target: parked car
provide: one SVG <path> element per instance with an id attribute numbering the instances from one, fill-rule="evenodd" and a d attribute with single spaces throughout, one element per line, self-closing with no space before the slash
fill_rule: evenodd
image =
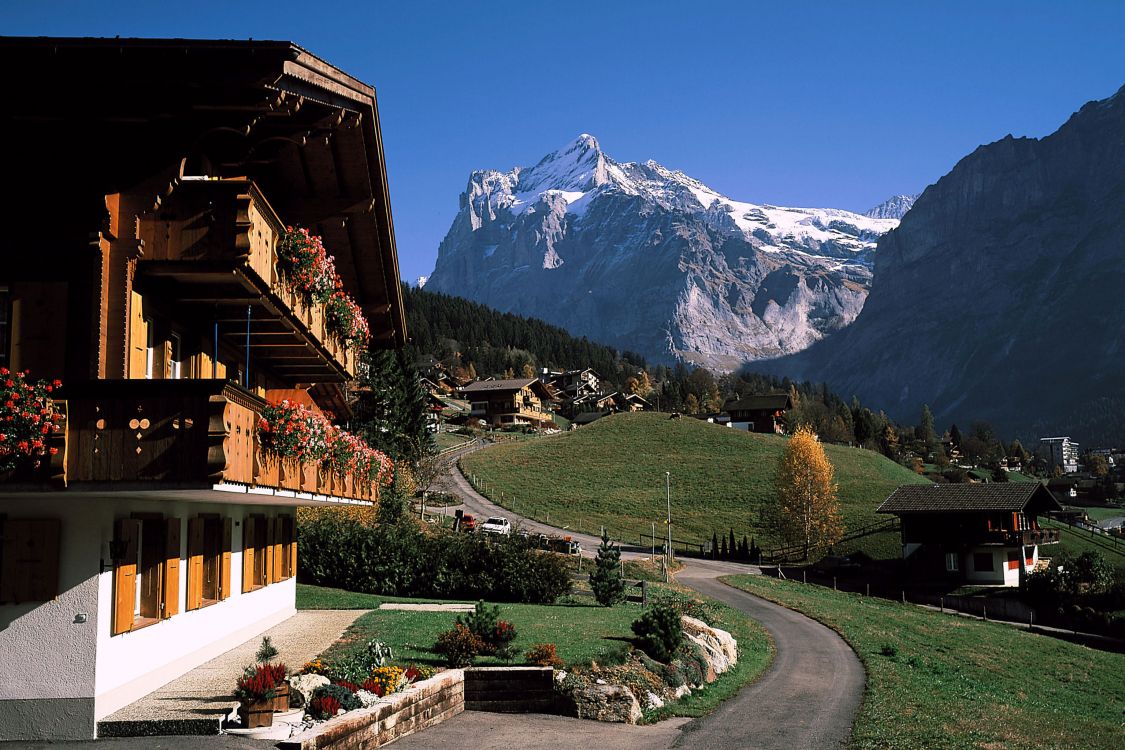
<path id="1" fill-rule="evenodd" d="M 489 517 L 481 527 L 481 531 L 488 533 L 507 536 L 511 534 L 512 527 L 508 519 L 501 517 Z"/>
<path id="2" fill-rule="evenodd" d="M 477 529 L 477 525 L 475 517 L 469 514 L 464 514 L 461 519 L 460 530 L 466 532 L 475 532 Z"/>

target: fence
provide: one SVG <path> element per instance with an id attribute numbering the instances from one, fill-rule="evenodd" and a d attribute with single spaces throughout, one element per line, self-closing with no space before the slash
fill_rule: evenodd
<path id="1" fill-rule="evenodd" d="M 646 607 L 648 603 L 648 582 L 643 580 L 638 580 L 634 581 L 625 579 L 623 582 L 626 588 L 625 602 L 639 603 L 642 607 Z M 594 597 L 593 591 L 584 590 L 571 591 L 571 596 L 588 597 Z M 571 574 L 571 581 L 589 581 L 589 574 Z M 630 593 L 634 589 L 639 591 L 636 593 Z"/>

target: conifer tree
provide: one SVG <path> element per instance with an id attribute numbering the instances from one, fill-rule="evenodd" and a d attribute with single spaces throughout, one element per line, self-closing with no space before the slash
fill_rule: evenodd
<path id="1" fill-rule="evenodd" d="M 711 545 L 712 559 L 718 559 L 719 553 L 719 543 L 717 533 L 713 532 L 713 535 Z"/>
<path id="2" fill-rule="evenodd" d="M 729 529 L 728 546 L 729 554 L 731 559 L 737 559 L 737 542 L 732 528 Z"/>
<path id="3" fill-rule="evenodd" d="M 843 536 L 843 527 L 837 496 L 837 486 L 833 480 L 834 471 L 817 437 L 809 427 L 803 425 L 798 427 L 790 439 L 780 460 L 776 480 L 776 501 L 768 510 L 767 519 L 781 538 L 788 543 L 801 545 L 806 560 L 813 549 L 831 546 Z"/>
<path id="4" fill-rule="evenodd" d="M 371 446 L 381 450 L 397 462 L 416 463 L 433 448 L 432 436 L 427 428 L 426 401 L 417 373 L 401 351 L 378 350 L 367 353 L 364 358 L 366 368 L 359 380 L 358 398 L 353 410 L 354 418 L 350 427 L 365 439 Z"/>
<path id="5" fill-rule="evenodd" d="M 594 569 L 591 573 L 589 580 L 591 589 L 598 603 L 608 607 L 616 604 L 623 600 L 625 587 L 620 570 L 620 548 L 609 541 L 607 532 L 603 531 L 602 540 L 598 550 Z"/>

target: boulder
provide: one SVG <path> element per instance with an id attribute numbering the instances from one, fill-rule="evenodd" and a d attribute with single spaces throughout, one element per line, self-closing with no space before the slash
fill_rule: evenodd
<path id="1" fill-rule="evenodd" d="M 318 687 L 329 684 L 330 680 L 325 676 L 313 674 L 292 675 L 288 680 L 290 688 L 290 704 L 294 709 L 307 706 L 313 692 Z"/>
<path id="2" fill-rule="evenodd" d="M 708 625 L 700 620 L 684 615 L 681 619 L 685 634 L 694 642 L 700 645 L 704 650 L 716 673 L 720 674 L 736 664 L 738 660 L 737 642 L 729 632 Z"/>
<path id="3" fill-rule="evenodd" d="M 628 687 L 619 685 L 607 685 L 592 684 L 579 687 L 570 694 L 575 704 L 578 718 L 609 722 L 634 724 L 642 717 L 642 709 L 635 696 Z"/>

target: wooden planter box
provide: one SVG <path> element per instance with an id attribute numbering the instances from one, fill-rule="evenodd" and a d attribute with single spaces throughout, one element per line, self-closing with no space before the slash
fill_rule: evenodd
<path id="1" fill-rule="evenodd" d="M 257 701 L 253 703 L 241 702 L 238 712 L 243 729 L 251 729 L 272 726 L 275 699 Z M 286 703 L 289 697 L 286 696 Z"/>
<path id="2" fill-rule="evenodd" d="M 290 707 L 289 702 L 289 693 L 290 687 L 287 681 L 284 681 L 276 687 L 276 695 L 273 701 L 273 712 L 283 712 L 288 711 Z"/>

